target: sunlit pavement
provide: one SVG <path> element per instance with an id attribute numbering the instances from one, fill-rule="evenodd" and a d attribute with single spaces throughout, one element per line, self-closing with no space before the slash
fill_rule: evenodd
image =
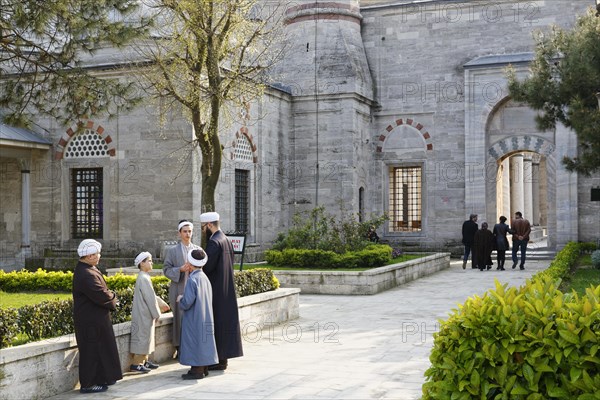
<path id="1" fill-rule="evenodd" d="M 463 271 L 461 260 L 453 260 L 449 269 L 376 295 L 364 296 L 300 295 L 300 318 L 244 338 L 245 357 L 230 360 L 227 371 L 212 372 L 208 377 L 198 381 L 183 381 L 181 375 L 189 368 L 176 363 L 163 364 L 160 368 L 145 375 L 128 375 L 106 392 L 95 394 L 81 394 L 76 390 L 56 396 L 51 399 L 315 399 L 420 399 L 425 370 L 430 366 L 428 357 L 433 344 L 432 333 L 438 329 L 437 320 L 446 318 L 450 312 L 470 296 L 482 294 L 495 286 L 495 280 L 513 286 L 522 286 L 531 275 L 549 266 L 550 260 L 532 260 L 525 263 L 526 270 L 512 269 L 509 252 L 505 271 L 490 270 L 482 272 L 468 267 Z"/>

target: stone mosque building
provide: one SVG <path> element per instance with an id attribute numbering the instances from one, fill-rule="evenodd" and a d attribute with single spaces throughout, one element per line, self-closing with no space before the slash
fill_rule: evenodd
<path id="1" fill-rule="evenodd" d="M 534 111 L 508 97 L 505 67 L 513 64 L 521 78 L 526 76 L 533 49 L 532 31 L 554 24 L 571 28 L 577 15 L 594 4 L 592 0 L 485 1 L 473 0 L 335 0 L 331 1 L 295 0 L 285 6 L 285 28 L 288 38 L 286 56 L 277 67 L 278 83 L 271 86 L 261 98 L 239 111 L 239 119 L 222 134 L 225 158 L 215 201 L 225 231 L 244 231 L 247 235 L 247 252 L 256 257 L 290 226 L 294 213 L 324 206 L 330 213 L 339 213 L 341 207 L 366 219 L 386 212 L 391 219 L 377 231 L 382 238 L 406 248 L 429 250 L 460 249 L 460 226 L 470 213 L 479 213 L 479 222 L 494 222 L 519 210 L 534 224 L 537 237 L 546 236 L 549 248 L 559 249 L 569 241 L 596 241 L 600 235 L 600 202 L 592 201 L 592 192 L 600 186 L 599 174 L 588 177 L 568 172 L 561 163 L 563 156 L 577 155 L 576 134 L 560 125 L 553 131 L 538 131 L 534 121 Z M 185 218 L 197 221 L 202 208 L 199 155 L 184 144 L 192 138 L 191 126 L 176 114 L 165 124 L 159 124 L 157 106 L 148 104 L 118 118 L 81 121 L 84 131 L 77 131 L 78 120 L 65 127 L 52 119 L 40 119 L 31 131 L 2 125 L 0 140 L 0 265 L 6 268 L 22 263 L 26 257 L 37 257 L 74 249 L 83 237 L 99 238 L 107 251 L 128 255 L 147 249 L 159 258 L 165 242 L 175 240 L 178 220 Z M 113 74 L 112 69 L 101 67 L 121 62 L 108 48 L 89 62 L 98 74 Z"/>

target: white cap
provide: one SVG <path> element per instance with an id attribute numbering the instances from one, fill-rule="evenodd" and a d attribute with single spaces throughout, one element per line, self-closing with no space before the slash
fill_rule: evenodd
<path id="1" fill-rule="evenodd" d="M 197 267 L 201 267 L 205 265 L 206 264 L 208 260 L 208 256 L 206 254 L 203 249 L 199 248 L 200 249 L 193 249 L 188 252 L 188 261 L 193 265 Z"/>
<path id="2" fill-rule="evenodd" d="M 182 221 L 178 226 L 178 231 L 182 231 L 180 230 L 185 226 L 190 226 L 190 227 L 193 231 L 194 226 L 192 222 L 188 221 Z"/>
<path id="3" fill-rule="evenodd" d="M 220 215 L 216 212 L 205 212 L 207 213 L 202 213 L 200 216 L 200 222 L 202 223 L 206 223 L 218 221 L 220 220 Z"/>
<path id="4" fill-rule="evenodd" d="M 137 267 L 141 262 L 150 257 L 151 257 L 151 253 L 147 252 L 141 252 L 141 253 L 137 255 L 134 261 L 134 265 Z"/>
<path id="5" fill-rule="evenodd" d="M 79 245 L 77 250 L 79 257 L 83 257 L 101 252 L 102 244 L 97 241 L 93 239 L 84 239 Z"/>

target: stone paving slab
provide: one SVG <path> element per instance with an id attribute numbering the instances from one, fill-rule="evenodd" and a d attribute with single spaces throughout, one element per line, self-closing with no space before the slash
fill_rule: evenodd
<path id="1" fill-rule="evenodd" d="M 268 328 L 244 338 L 245 357 L 230 360 L 229 370 L 213 372 L 206 378 L 195 382 L 181 380 L 181 376 L 188 368 L 174 362 L 163 364 L 160 368 L 145 375 L 129 374 L 106 392 L 97 394 L 81 394 L 76 390 L 52 397 L 53 400 L 84 399 L 353 399 L 388 399 L 411 400 L 420 398 L 425 371 L 430 365 L 428 357 L 433 344 L 432 333 L 438 329 L 437 320 L 446 318 L 450 312 L 474 294 L 480 295 L 494 286 L 494 279 L 512 286 L 520 286 L 535 273 L 547 267 L 551 261 L 528 261 L 525 270 L 485 271 L 462 269 L 461 261 L 453 261 L 448 269 L 376 295 L 364 296 L 300 295 L 300 319 Z"/>

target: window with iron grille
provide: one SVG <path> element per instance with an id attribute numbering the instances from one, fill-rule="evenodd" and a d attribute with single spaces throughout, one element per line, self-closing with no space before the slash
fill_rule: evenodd
<path id="1" fill-rule="evenodd" d="M 81 168 L 81 169 L 71 169 L 71 232 L 72 238 L 102 238 L 103 232 L 103 172 L 102 168 Z"/>
<path id="2" fill-rule="evenodd" d="M 389 172 L 389 214 L 390 218 L 389 223 L 389 232 L 417 232 L 422 230 L 422 167 L 390 167 Z"/>
<path id="3" fill-rule="evenodd" d="M 249 183 L 249 171 L 237 169 L 235 171 L 235 231 L 240 232 L 249 233 L 249 210 L 250 212 L 249 195 L 250 190 Z"/>

